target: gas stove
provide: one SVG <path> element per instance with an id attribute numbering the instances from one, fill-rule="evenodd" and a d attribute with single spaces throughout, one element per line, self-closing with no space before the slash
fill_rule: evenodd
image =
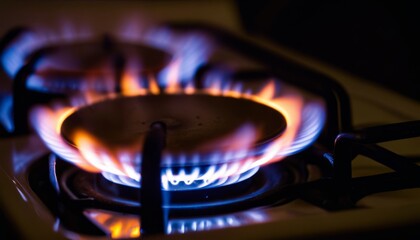
<path id="1" fill-rule="evenodd" d="M 2 70 L 1 115 L 1 209 L 12 233 L 24 238 L 104 239 L 108 238 L 193 239 L 233 238 L 256 239 L 345 237 L 350 238 L 379 236 L 392 238 L 399 235 L 417 236 L 415 229 L 420 223 L 417 201 L 420 197 L 418 157 L 409 157 L 398 154 L 402 147 L 381 143 L 403 140 L 404 147 L 415 146 L 420 134 L 420 123 L 415 113 L 406 115 L 410 107 L 397 111 L 390 104 L 379 105 L 361 93 L 371 86 L 365 84 L 360 92 L 352 89 L 358 82 L 344 83 L 313 70 L 307 63 L 300 64 L 285 50 L 282 54 L 265 43 L 204 23 L 155 23 L 137 17 L 114 27 L 89 29 L 89 23 L 52 27 L 29 25 L 10 28 L 0 42 Z M 383 123 L 362 122 L 361 109 L 393 116 Z M 416 103 L 397 97 L 395 101 L 416 107 Z M 359 107 L 352 111 L 350 102 Z"/>

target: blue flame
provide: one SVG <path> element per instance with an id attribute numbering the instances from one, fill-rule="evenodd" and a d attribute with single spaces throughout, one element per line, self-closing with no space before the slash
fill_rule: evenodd
<path id="1" fill-rule="evenodd" d="M 57 43 L 70 42 L 77 40 L 81 40 L 89 38 L 91 35 L 91 31 L 85 27 L 75 26 L 69 23 L 64 23 L 58 31 L 49 31 L 40 28 L 33 31 L 28 31 L 24 33 L 16 39 L 1 53 L 0 62 L 3 68 L 10 78 L 14 78 L 18 71 L 23 67 L 27 60 L 27 57 L 42 47 Z"/>
<path id="2" fill-rule="evenodd" d="M 180 82 L 185 82 L 191 80 L 197 69 L 202 65 L 206 63 L 211 52 L 211 44 L 208 39 L 200 34 L 194 33 L 180 35 L 175 33 L 167 28 L 159 26 L 149 26 L 132 20 L 123 24 L 121 29 L 119 29 L 117 34 L 120 39 L 133 42 L 142 42 L 147 44 L 167 51 L 173 55 L 171 62 L 158 74 L 157 78 L 158 82 L 161 87 L 166 87 L 170 79 L 171 72 L 175 67 L 177 71 L 177 77 Z"/>
<path id="3" fill-rule="evenodd" d="M 206 167 L 194 167 L 191 169 L 186 170 L 185 168 L 179 169 L 176 174 L 172 168 L 164 168 L 161 173 L 162 189 L 169 191 L 189 190 L 198 189 L 203 189 L 229 185 L 241 182 L 255 175 L 259 169 L 258 167 L 253 168 L 243 173 L 225 177 L 219 177 L 229 171 L 228 164 L 223 164 L 219 166 L 214 165 Z M 136 188 L 140 188 L 140 182 L 128 177 L 107 172 L 102 172 L 103 177 L 112 182 Z"/>
<path id="4" fill-rule="evenodd" d="M 277 154 L 277 156 L 288 156 L 302 151 L 312 144 L 318 137 L 324 125 L 325 121 L 325 114 L 324 107 L 320 104 L 315 102 L 311 102 L 306 104 L 302 112 L 302 118 L 301 126 L 294 141 L 289 148 L 286 149 L 286 151 L 282 151 Z"/>
<path id="5" fill-rule="evenodd" d="M 37 47 L 37 41 L 36 36 L 31 32 L 26 33 L 13 43 L 5 49 L 1 56 L 1 63 L 3 68 L 8 75 L 12 78 L 15 76 L 19 69 L 23 66 L 25 62 L 25 58 Z"/>
<path id="6" fill-rule="evenodd" d="M 174 69 L 171 68 L 175 68 L 179 71 L 177 77 L 179 82 L 185 82 L 191 80 L 199 67 L 206 63 L 210 53 L 209 41 L 208 43 L 203 36 L 197 35 L 190 35 L 182 37 L 183 38 L 178 37 L 178 39 L 167 34 L 162 34 L 169 42 L 162 44 L 156 44 L 165 49 L 174 49 L 172 52 L 174 55 L 170 64 L 159 73 L 158 78 L 159 85 L 166 87 L 170 79 L 170 71 Z M 157 41 L 155 37 L 154 41 L 160 42 L 158 37 Z M 170 41 L 173 39 L 174 41 Z"/>
<path id="7" fill-rule="evenodd" d="M 41 92 L 50 93 L 52 92 L 57 93 L 67 93 L 71 92 L 73 93 L 86 91 L 105 92 L 109 92 L 113 89 L 114 85 L 112 83 L 113 81 L 112 76 L 105 75 L 84 77 L 76 76 L 73 77 L 69 76 L 62 77 L 61 79 L 52 78 L 50 79 L 35 74 L 28 76 L 27 84 L 28 88 Z"/>
<path id="8" fill-rule="evenodd" d="M 161 87 L 167 86 L 171 76 L 176 71 L 177 78 L 181 82 L 185 82 L 191 80 L 197 69 L 207 61 L 210 54 L 211 45 L 205 37 L 199 34 L 185 34 L 183 35 L 175 34 L 166 28 L 160 27 L 151 28 L 145 26 L 141 29 L 128 28 L 123 31 L 113 31 L 121 41 L 134 41 L 144 43 L 164 50 L 173 55 L 171 62 L 156 76 L 158 82 Z M 26 32 L 8 46 L 0 57 L 1 65 L 12 79 L 25 64 L 29 55 L 41 48 L 47 46 L 74 41 L 82 41 L 86 39 L 90 39 L 93 35 L 90 30 L 77 28 L 68 24 L 64 24 L 58 31 L 47 31 L 43 29 L 36 29 L 30 32 Z M 28 81 L 28 86 L 36 90 L 43 91 L 50 90 L 44 86 L 56 83 L 45 83 L 45 79 L 35 76 Z M 60 88 L 77 88 L 79 84 L 77 79 L 73 82 L 70 78 L 69 81 L 64 81 L 67 86 L 54 86 Z M 44 63 L 46 59 L 42 59 L 36 66 L 39 71 L 39 64 Z M 52 81 L 56 82 L 62 81 Z"/>
<path id="9" fill-rule="evenodd" d="M 0 97 L 0 124 L 2 124 L 6 130 L 6 131 L 10 132 L 14 130 L 14 127 L 12 115 L 12 105 L 13 99 L 11 95 L 9 94 L 1 96 Z"/>

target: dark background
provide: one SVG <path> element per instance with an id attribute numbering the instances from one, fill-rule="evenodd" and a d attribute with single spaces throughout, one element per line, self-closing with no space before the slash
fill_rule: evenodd
<path id="1" fill-rule="evenodd" d="M 244 27 L 250 33 L 269 37 L 282 44 L 330 63 L 352 73 L 387 87 L 409 97 L 420 100 L 420 55 L 420 9 L 418 1 L 395 1 L 355 0 L 351 1 L 339 0 L 253 0 L 244 1 L 236 0 Z"/>

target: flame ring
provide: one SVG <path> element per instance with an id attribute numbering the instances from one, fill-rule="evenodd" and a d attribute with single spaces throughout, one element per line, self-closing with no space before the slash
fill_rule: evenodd
<path id="1" fill-rule="evenodd" d="M 265 89 L 258 94 L 244 94 L 233 91 L 216 91 L 212 88 L 208 88 L 205 93 L 218 96 L 245 98 L 271 107 L 282 113 L 286 117 L 287 125 L 285 132 L 266 147 L 266 152 L 258 156 L 248 156 L 239 161 L 217 165 L 205 168 L 197 168 L 190 171 L 180 169 L 176 174 L 171 168 L 163 169 L 162 175 L 163 188 L 169 190 L 185 190 L 193 188 L 207 188 L 235 183 L 246 179 L 255 174 L 259 166 L 276 161 L 299 151 L 314 141 L 322 128 L 324 117 L 323 106 L 315 102 L 304 103 L 302 97 L 297 95 L 276 96 L 272 94 L 267 94 Z M 102 100 L 117 97 L 114 95 L 80 101 L 76 101 L 81 105 L 69 107 L 62 107 L 57 110 L 46 107 L 36 108 L 33 112 L 35 129 L 50 149 L 62 158 L 71 162 L 88 171 L 95 172 L 102 172 L 104 177 L 110 180 L 124 185 L 135 186 L 140 180 L 140 174 L 137 172 L 133 162 L 129 156 L 120 155 L 121 166 L 117 166 L 103 156 L 93 154 L 95 151 L 80 151 L 69 146 L 62 138 L 59 133 L 60 127 L 64 119 L 80 107 L 87 104 L 91 104 Z M 191 94 L 196 93 L 184 89 L 184 94 Z"/>

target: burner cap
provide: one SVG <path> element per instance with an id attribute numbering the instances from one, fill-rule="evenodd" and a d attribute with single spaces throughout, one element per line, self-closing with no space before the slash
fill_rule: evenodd
<path id="1" fill-rule="evenodd" d="M 234 144 L 223 142 L 223 137 L 236 132 L 242 125 L 251 124 L 259 131 L 255 142 L 255 146 L 268 142 L 282 133 L 286 126 L 286 122 L 282 114 L 269 107 L 250 100 L 227 97 L 220 97 L 201 94 L 194 95 L 153 95 L 129 97 L 122 97 L 101 102 L 81 108 L 64 120 L 61 129 L 61 134 L 71 145 L 75 145 L 74 137 L 76 131 L 82 129 L 87 132 L 110 148 L 116 147 L 127 146 L 143 138 L 152 123 L 158 121 L 164 122 L 167 126 L 167 141 L 166 150 L 172 153 L 191 153 L 223 150 L 224 145 L 217 144 Z"/>

